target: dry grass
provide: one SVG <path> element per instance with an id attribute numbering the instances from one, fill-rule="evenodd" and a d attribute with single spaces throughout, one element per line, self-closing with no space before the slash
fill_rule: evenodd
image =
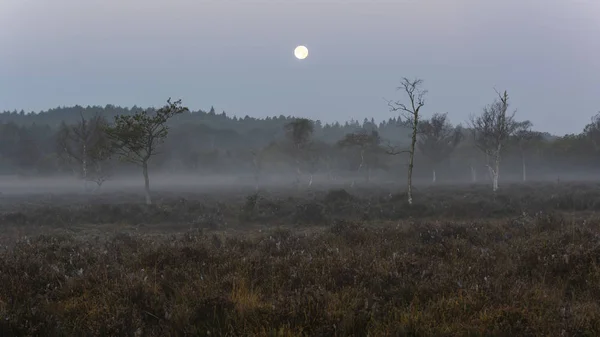
<path id="1" fill-rule="evenodd" d="M 452 219 L 430 216 L 426 218 L 350 220 L 329 215 L 325 226 L 275 228 L 242 232 L 229 230 L 216 232 L 194 230 L 179 234 L 105 234 L 92 231 L 72 233 L 63 230 L 22 240 L 0 253 L 0 336 L 39 335 L 158 336 L 208 335 L 216 336 L 465 336 L 592 336 L 600 333 L 600 218 L 583 213 L 548 211 L 493 218 Z"/>

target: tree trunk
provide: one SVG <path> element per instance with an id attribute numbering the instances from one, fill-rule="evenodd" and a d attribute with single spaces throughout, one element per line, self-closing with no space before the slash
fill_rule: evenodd
<path id="1" fill-rule="evenodd" d="M 500 157 L 498 153 L 495 157 L 494 169 L 492 173 L 493 173 L 493 190 L 494 192 L 498 190 L 499 170 L 500 161 Z"/>
<path id="2" fill-rule="evenodd" d="M 298 189 L 300 189 L 301 179 L 301 171 L 298 163 L 297 169 L 296 172 L 296 184 Z"/>
<path id="3" fill-rule="evenodd" d="M 433 169 L 432 182 L 434 185 L 436 182 L 436 171 L 437 170 Z"/>
<path id="4" fill-rule="evenodd" d="M 148 169 L 147 160 L 142 163 L 143 172 L 145 183 L 145 198 L 147 206 L 152 204 L 150 193 L 150 186 L 148 173 Z"/>
<path id="5" fill-rule="evenodd" d="M 498 186 L 498 181 L 497 183 L 498 175 L 498 174 L 496 170 L 492 165 L 488 165 L 489 176 L 492 182 L 492 188 L 494 192 L 497 190 Z"/>
<path id="6" fill-rule="evenodd" d="M 477 172 L 475 167 L 471 165 L 470 164 L 471 179 L 472 183 L 477 183 Z"/>
<path id="7" fill-rule="evenodd" d="M 257 169 L 257 171 L 255 171 L 254 178 L 255 186 L 255 190 L 258 191 L 260 186 L 260 173 Z"/>
<path id="8" fill-rule="evenodd" d="M 361 150 L 360 154 L 361 160 L 357 170 L 357 174 L 360 174 L 360 172 L 364 164 L 364 150 Z"/>
<path id="9" fill-rule="evenodd" d="M 311 172 L 309 181 L 308 185 L 309 189 L 312 185 L 313 181 L 313 175 Z"/>
<path id="10" fill-rule="evenodd" d="M 413 127 L 412 138 L 411 142 L 411 146 L 409 154 L 408 176 L 407 179 L 408 186 L 407 187 L 407 192 L 408 202 L 411 206 L 413 202 L 412 195 L 412 174 L 414 163 L 415 143 L 416 145 L 417 139 L 418 115 L 416 110 L 414 114 Z"/>
<path id="11" fill-rule="evenodd" d="M 493 190 L 495 193 L 498 189 L 498 183 L 499 175 L 497 171 L 494 171 L 493 182 Z"/>
<path id="12" fill-rule="evenodd" d="M 412 150 L 410 153 L 408 170 L 407 185 L 407 193 L 408 201 L 409 205 L 412 205 L 413 201 L 412 196 L 412 175 L 413 165 L 414 153 Z M 414 150 L 414 141 L 412 147 Z"/>

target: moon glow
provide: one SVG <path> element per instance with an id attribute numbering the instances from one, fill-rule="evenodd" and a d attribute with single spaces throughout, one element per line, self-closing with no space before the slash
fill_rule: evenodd
<path id="1" fill-rule="evenodd" d="M 297 46 L 294 51 L 294 54 L 296 58 L 301 60 L 305 59 L 308 55 L 308 50 L 305 46 L 301 45 L 299 46 Z"/>

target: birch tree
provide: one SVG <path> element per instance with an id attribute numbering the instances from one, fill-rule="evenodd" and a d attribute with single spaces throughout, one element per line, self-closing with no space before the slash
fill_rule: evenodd
<path id="1" fill-rule="evenodd" d="M 493 191 L 498 191 L 498 184 L 501 156 L 504 147 L 508 139 L 530 122 L 519 122 L 515 120 L 516 110 L 509 114 L 508 112 L 509 104 L 509 98 L 507 92 L 500 93 L 496 91 L 498 98 L 491 104 L 485 107 L 481 115 L 471 117 L 469 122 L 475 146 L 486 156 L 486 165 L 492 179 L 492 185 Z"/>
<path id="2" fill-rule="evenodd" d="M 401 85 L 396 89 L 399 90 L 404 91 L 408 98 L 408 105 L 399 101 L 387 101 L 391 112 L 399 112 L 403 117 L 409 121 L 412 130 L 410 146 L 408 150 L 395 151 L 395 149 L 391 149 L 387 152 L 392 155 L 396 155 L 402 153 L 409 153 L 409 158 L 408 162 L 407 191 L 408 202 L 411 206 L 413 202 L 412 193 L 412 175 L 414 163 L 415 146 L 417 141 L 418 128 L 420 116 L 420 110 L 425 104 L 425 95 L 427 94 L 427 90 L 422 89 L 423 79 L 418 79 L 410 80 L 407 78 L 403 78 Z"/>
<path id="3" fill-rule="evenodd" d="M 100 188 L 104 181 L 106 181 L 110 175 L 110 170 L 108 162 L 112 154 L 112 150 L 109 138 L 104 130 L 107 124 L 106 120 L 102 116 L 96 115 L 87 121 L 81 113 L 80 120 L 76 124 L 68 125 L 63 122 L 59 128 L 56 138 L 57 153 L 60 159 L 69 164 L 74 165 L 74 170 L 79 177 L 84 181 L 84 190 L 88 191 L 87 182 L 96 182 L 96 190 Z"/>
<path id="4" fill-rule="evenodd" d="M 169 98 L 166 105 L 155 111 L 143 110 L 132 115 L 119 115 L 115 116 L 114 124 L 105 128 L 108 135 L 113 142 L 116 153 L 124 160 L 140 166 L 142 169 L 145 185 L 145 196 L 146 204 L 150 205 L 152 203 L 150 193 L 150 185 L 148 171 L 148 164 L 151 158 L 158 154 L 158 148 L 164 142 L 167 137 L 169 128 L 167 125 L 168 120 L 174 116 L 189 111 L 187 107 L 181 106 L 181 99 L 174 102 Z"/>
<path id="5" fill-rule="evenodd" d="M 421 152 L 428 158 L 432 165 L 432 183 L 436 183 L 437 178 L 436 171 L 439 164 L 448 158 L 462 139 L 462 129 L 459 127 L 456 128 L 447 121 L 447 113 L 442 114 L 436 113 L 429 120 L 425 120 L 419 123 L 419 134 L 418 147 Z"/>

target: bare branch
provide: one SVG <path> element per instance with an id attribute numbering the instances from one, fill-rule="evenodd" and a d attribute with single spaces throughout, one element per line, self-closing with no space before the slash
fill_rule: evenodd
<path id="1" fill-rule="evenodd" d="M 506 91 L 502 93 L 494 89 L 498 97 L 493 103 L 485 107 L 481 115 L 477 116 L 471 115 L 469 122 L 474 143 L 477 148 L 486 155 L 487 165 L 494 179 L 494 192 L 498 187 L 498 175 L 501 153 L 506 142 L 517 133 L 522 130 L 530 127 L 531 123 L 527 121 L 523 122 L 519 122 L 515 120 L 516 109 L 512 114 L 508 115 L 509 97 Z"/>

